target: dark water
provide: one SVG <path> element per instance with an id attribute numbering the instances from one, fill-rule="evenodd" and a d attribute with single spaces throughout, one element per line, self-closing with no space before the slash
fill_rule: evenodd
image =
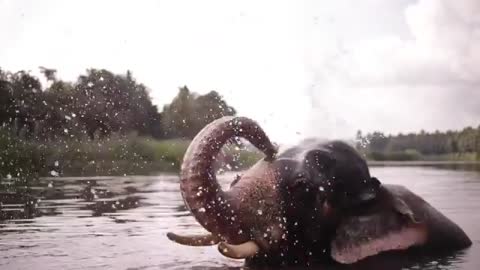
<path id="1" fill-rule="evenodd" d="M 224 258 L 218 253 L 215 246 L 205 248 L 180 246 L 169 241 L 164 235 L 169 231 L 184 233 L 204 232 L 185 209 L 178 188 L 178 177 L 162 175 L 153 177 L 46 178 L 42 180 L 33 188 L 28 191 L 34 198 L 20 197 L 13 194 L 3 194 L 2 216 L 9 219 L 0 222 L 0 269 L 206 269 L 240 268 L 243 262 Z M 475 243 L 466 251 L 433 258 L 389 257 L 368 261 L 365 265 L 347 267 L 346 269 L 459 269 L 476 270 L 480 268 L 480 171 L 457 166 L 437 168 L 417 167 L 372 167 L 372 173 L 384 182 L 403 184 L 419 194 L 462 227 Z M 34 202 L 35 197 L 40 197 L 37 208 L 24 206 L 18 202 Z M 222 179 L 229 181 L 234 176 L 226 175 Z M 9 181 L 4 179 L 3 184 L 8 186 Z"/>

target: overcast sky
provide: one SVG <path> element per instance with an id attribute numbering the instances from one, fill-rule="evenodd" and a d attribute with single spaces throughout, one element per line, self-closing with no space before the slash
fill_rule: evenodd
<path id="1" fill-rule="evenodd" d="M 175 96 L 180 86 L 186 85 L 193 91 L 202 93 L 217 89 L 242 115 L 257 119 L 275 141 L 292 143 L 305 136 L 338 137 L 353 137 L 358 129 L 365 131 L 379 130 L 389 133 L 429 130 L 459 129 L 469 125 L 478 126 L 480 122 L 480 35 L 480 1 L 405 0 L 323 1 L 178 1 L 66 1 L 0 0 L 0 67 L 12 71 L 27 69 L 37 73 L 40 65 L 57 69 L 60 79 L 73 80 L 89 67 L 104 68 L 117 72 L 132 70 L 135 77 L 149 87 L 155 103 L 161 107 Z"/>

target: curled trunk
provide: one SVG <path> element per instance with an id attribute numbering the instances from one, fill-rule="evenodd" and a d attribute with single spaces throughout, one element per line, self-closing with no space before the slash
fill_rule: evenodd
<path id="1" fill-rule="evenodd" d="M 229 193 L 222 190 L 216 178 L 213 166 L 214 161 L 217 155 L 225 143 L 234 136 L 241 137 L 247 140 L 260 150 L 271 160 L 277 151 L 265 133 L 258 124 L 249 118 L 241 117 L 223 117 L 212 122 L 205 127 L 194 139 L 191 143 L 185 154 L 181 170 L 181 193 L 188 208 L 199 223 L 207 230 L 231 243 L 240 243 L 248 240 L 249 236 L 242 228 L 242 221 L 238 215 L 240 201 Z"/>

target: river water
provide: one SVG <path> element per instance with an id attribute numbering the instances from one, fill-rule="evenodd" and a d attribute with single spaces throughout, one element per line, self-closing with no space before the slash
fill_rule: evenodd
<path id="1" fill-rule="evenodd" d="M 74 178 L 45 178 L 27 191 L 35 198 L 40 198 L 36 208 L 25 208 L 18 201 L 25 202 L 34 199 L 4 194 L 2 207 L 4 220 L 0 222 L 0 269 L 197 269 L 234 269 L 242 267 L 242 262 L 225 258 L 219 254 L 215 247 L 186 247 L 170 242 L 165 235 L 169 230 L 181 233 L 195 233 L 203 231 L 186 210 L 179 192 L 178 178 L 174 175 L 150 176 Z M 434 258 L 388 258 L 370 262 L 365 266 L 355 266 L 346 269 L 458 269 L 475 270 L 480 269 L 480 170 L 474 166 L 411 166 L 389 167 L 372 167 L 372 174 L 384 182 L 403 184 L 420 195 L 461 226 L 473 240 L 473 246 L 467 250 Z M 233 175 L 224 175 L 221 179 L 226 183 L 232 179 Z M 3 185 L 8 185 L 8 180 L 3 180 Z"/>

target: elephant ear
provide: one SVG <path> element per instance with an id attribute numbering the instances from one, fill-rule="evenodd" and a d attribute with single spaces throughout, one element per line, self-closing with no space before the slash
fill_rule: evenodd
<path id="1" fill-rule="evenodd" d="M 333 259 L 340 263 L 346 264 L 350 264 L 380 253 L 389 251 L 402 250 L 425 243 L 427 239 L 427 232 L 425 223 L 416 220 L 412 211 L 404 201 L 399 198 L 391 198 L 389 206 L 375 213 L 361 216 L 350 216 L 342 221 L 336 232 L 331 244 L 331 254 Z"/>

